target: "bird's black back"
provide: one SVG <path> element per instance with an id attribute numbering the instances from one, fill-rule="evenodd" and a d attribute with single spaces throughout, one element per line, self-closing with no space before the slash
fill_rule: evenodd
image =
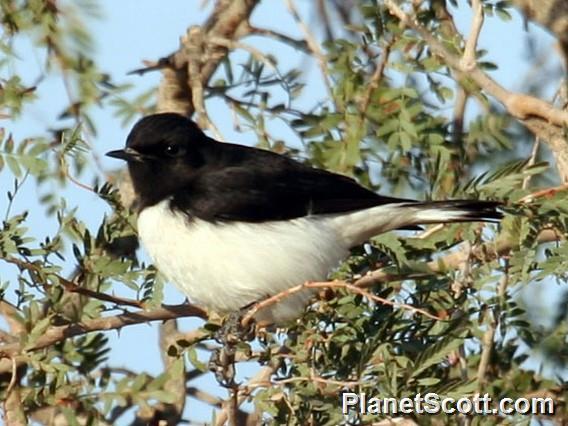
<path id="1" fill-rule="evenodd" d="M 312 214 L 328 214 L 352 211 L 393 202 L 404 202 L 409 200 L 399 199 L 381 196 L 363 187 L 351 178 L 322 170 L 313 168 L 281 155 L 258 149 L 238 145 L 221 143 L 211 140 L 200 147 L 204 160 L 204 165 L 185 186 L 176 192 L 172 201 L 173 206 L 205 220 L 233 220 L 255 222 L 292 219 Z"/>

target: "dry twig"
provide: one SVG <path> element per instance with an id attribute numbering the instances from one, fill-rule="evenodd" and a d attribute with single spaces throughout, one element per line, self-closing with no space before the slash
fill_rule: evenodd
<path id="1" fill-rule="evenodd" d="M 309 49 L 316 58 L 318 62 L 326 88 L 331 99 L 333 99 L 333 92 L 330 81 L 330 73 L 327 64 L 327 60 L 321 49 L 319 44 L 315 36 L 301 17 L 295 4 L 294 0 L 284 0 L 287 7 L 303 34 Z"/>
<path id="2" fill-rule="evenodd" d="M 293 287 L 276 294 L 262 301 L 257 303 L 243 316 L 242 321 L 243 326 L 247 326 L 256 314 L 260 311 L 267 308 L 292 295 L 306 289 L 315 289 L 342 288 L 365 297 L 371 301 L 385 305 L 397 307 L 421 314 L 429 318 L 437 320 L 443 319 L 424 310 L 408 304 L 395 302 L 372 294 L 357 286 L 343 281 L 331 281 L 329 282 L 308 282 Z"/>

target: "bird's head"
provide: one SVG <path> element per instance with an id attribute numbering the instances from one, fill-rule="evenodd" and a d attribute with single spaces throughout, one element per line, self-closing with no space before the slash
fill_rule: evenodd
<path id="1" fill-rule="evenodd" d="M 143 205 L 152 205 L 172 195 L 178 189 L 188 182 L 203 162 L 200 146 L 207 141 L 207 137 L 194 122 L 178 114 L 172 113 L 161 113 L 144 117 L 135 124 L 127 138 L 125 149 L 110 151 L 105 155 L 127 161 L 128 167 L 136 194 Z"/>

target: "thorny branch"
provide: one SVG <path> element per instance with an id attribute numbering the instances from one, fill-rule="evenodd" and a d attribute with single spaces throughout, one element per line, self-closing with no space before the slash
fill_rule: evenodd
<path id="1" fill-rule="evenodd" d="M 49 328 L 34 342 L 30 346 L 23 347 L 18 343 L 13 343 L 0 346 L 0 357 L 10 356 L 14 356 L 24 351 L 35 351 L 52 345 L 63 340 L 95 331 L 104 331 L 120 329 L 126 326 L 153 321 L 162 321 L 184 317 L 193 317 L 206 318 L 206 312 L 195 306 L 187 304 L 179 305 L 164 305 L 160 308 L 151 311 L 129 312 L 114 316 L 98 318 L 76 323 L 60 326 L 53 326 Z"/>
<path id="2" fill-rule="evenodd" d="M 49 273 L 64 287 L 67 292 L 79 294 L 99 300 L 113 303 L 117 305 L 125 305 L 140 308 L 144 308 L 143 302 L 137 300 L 120 297 L 98 292 L 78 285 L 71 281 L 59 275 L 53 273 Z M 42 270 L 40 266 L 31 262 L 27 262 L 13 257 L 5 257 L 0 259 L 4 261 L 18 266 L 22 270 L 26 270 L 33 274 L 37 275 L 41 274 Z"/>
<path id="3" fill-rule="evenodd" d="M 22 348 L 17 344 L 11 343 L 0 346 L 0 354 L 4 356 L 15 356 L 23 349 L 30 351 L 41 349 L 68 338 L 96 331 L 118 329 L 131 325 L 151 321 L 160 321 L 191 316 L 206 318 L 206 312 L 199 308 L 192 305 L 183 304 L 181 305 L 166 305 L 161 308 L 150 311 L 130 312 L 114 316 L 94 319 L 79 323 L 53 327 L 49 328 L 31 347 Z M 243 319 L 243 323 L 248 323 L 258 311 L 265 308 L 290 295 L 305 289 L 342 288 L 352 291 L 378 303 L 382 303 L 407 309 L 435 319 L 439 318 L 427 312 L 410 305 L 402 304 L 381 298 L 364 290 L 364 288 L 383 282 L 414 278 L 413 274 L 397 275 L 388 273 L 383 270 L 376 270 L 357 280 L 352 284 L 344 282 L 317 282 L 301 284 L 258 303 L 251 309 Z M 500 237 L 497 241 L 484 244 L 472 248 L 471 256 L 479 261 L 484 262 L 490 261 L 499 256 L 505 255 L 516 248 L 518 243 L 506 237 Z M 426 264 L 429 272 L 425 275 L 436 274 L 458 268 L 467 252 L 457 251 L 448 254 L 436 260 Z M 557 241 L 561 237 L 553 230 L 544 230 L 537 237 L 538 243 L 543 243 Z"/>

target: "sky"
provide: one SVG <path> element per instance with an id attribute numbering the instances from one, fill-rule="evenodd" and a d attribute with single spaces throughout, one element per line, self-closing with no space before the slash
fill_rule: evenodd
<path id="1" fill-rule="evenodd" d="M 139 92 L 156 85 L 160 78 L 160 73 L 148 73 L 141 77 L 126 75 L 130 71 L 141 66 L 141 60 L 154 60 L 175 51 L 188 26 L 202 23 L 211 12 L 212 1 L 190 0 L 170 0 L 163 2 L 148 0 L 101 0 L 102 16 L 98 19 L 88 19 L 87 25 L 95 41 L 96 57 L 99 68 L 111 74 L 116 82 L 134 84 Z M 506 23 L 494 18 L 487 18 L 478 46 L 489 49 L 488 59 L 500 64 L 500 69 L 491 74 L 508 89 L 515 90 L 522 86 L 524 77 L 528 73 L 526 50 L 527 33 L 523 21 L 515 12 L 513 23 Z M 115 366 L 127 366 L 132 369 L 156 374 L 161 371 L 161 362 L 156 343 L 156 325 L 143 324 L 126 328 L 119 333 L 109 332 L 112 348 L 108 363 Z M 55 75 L 51 75 L 40 85 L 38 100 L 26 108 L 18 121 L 3 124 L 17 139 L 44 134 L 45 129 L 57 124 L 57 116 L 66 104 L 66 94 L 61 80 Z M 300 102 L 311 106 L 326 95 L 318 69 L 314 63 L 291 48 L 253 36 L 247 42 L 268 53 L 277 54 L 281 66 L 286 69 L 298 66 L 310 67 L 306 77 L 306 89 Z M 113 109 L 95 109 L 93 115 L 99 132 L 91 141 L 105 171 L 114 170 L 119 167 L 116 161 L 103 157 L 104 152 L 122 147 L 130 126 L 122 127 L 120 121 L 113 117 Z M 57 223 L 54 218 L 45 219 L 43 208 L 38 205 L 39 194 L 31 181 L 18 197 L 12 208 L 13 214 L 26 210 L 30 212 L 29 224 L 33 234 L 40 238 L 55 232 Z M 281 0 L 265 0 L 255 11 L 251 21 L 258 26 L 277 30 L 295 37 L 301 37 L 301 33 Z M 78 206 L 78 215 L 94 231 L 108 208 L 91 194 L 71 185 L 63 192 L 70 206 Z M 227 109 L 217 100 L 207 104 L 210 115 L 226 140 L 249 145 L 255 145 L 255 136 L 253 132 L 240 133 L 235 131 Z M 18 73 L 27 81 L 33 81 L 40 74 L 42 57 L 33 48 L 29 40 L 21 39 L 16 46 L 21 59 L 13 71 Z M 559 61 L 554 53 L 552 37 L 533 25 L 528 25 L 528 31 L 537 39 L 537 49 L 553 65 Z M 191 418 L 207 421 L 211 418 L 211 408 L 190 401 Z M 0 175 L 0 212 L 4 211 L 6 189 L 12 185 L 12 177 L 4 170 Z M 459 9 L 456 15 L 459 29 L 467 35 L 471 15 L 467 6 Z M 209 375 L 195 382 L 196 387 L 203 384 L 208 391 L 224 397 L 224 393 Z M 171 286 L 167 286 L 166 303 L 181 303 L 185 298 Z M 312 12 L 310 0 L 297 0 L 297 4 L 309 23 Z M 295 137 L 276 123 L 271 123 L 271 130 L 281 132 L 283 139 Z M 13 271 L 7 271 L 6 265 L 0 263 L 0 279 L 4 281 L 13 276 Z M 93 175 L 100 173 L 92 162 L 92 171 L 80 179 L 89 184 Z M 195 320 L 180 320 L 182 328 L 188 330 L 197 326 Z M 252 374 L 253 368 L 238 368 L 243 377 Z M 133 296 L 123 289 L 117 289 L 117 294 Z M 546 305 L 537 305 L 536 309 L 546 309 Z"/>

